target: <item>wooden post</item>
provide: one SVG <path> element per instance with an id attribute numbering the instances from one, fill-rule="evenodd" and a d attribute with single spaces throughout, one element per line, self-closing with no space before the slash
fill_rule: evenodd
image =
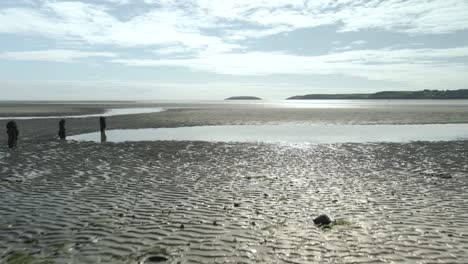
<path id="1" fill-rule="evenodd" d="M 61 119 L 59 122 L 59 131 L 58 133 L 59 137 L 61 140 L 65 140 L 66 138 L 65 120 L 66 119 Z"/>
<path id="2" fill-rule="evenodd" d="M 101 138 L 101 142 L 106 142 L 107 138 L 107 137 L 105 133 L 106 125 L 106 121 L 105 117 L 100 117 L 100 128 Z"/>
<path id="3" fill-rule="evenodd" d="M 19 131 L 17 125 L 15 121 L 9 121 L 6 126 L 7 130 L 8 138 L 8 144 L 9 148 L 13 148 L 17 146 L 17 143 L 19 135 Z"/>

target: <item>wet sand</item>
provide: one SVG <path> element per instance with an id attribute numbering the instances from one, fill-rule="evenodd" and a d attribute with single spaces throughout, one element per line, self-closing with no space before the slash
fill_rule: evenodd
<path id="1" fill-rule="evenodd" d="M 158 256 L 170 263 L 464 263 L 468 260 L 468 177 L 468 141 L 361 144 L 286 145 L 246 143 L 173 142 L 169 141 L 101 144 L 81 142 L 61 142 L 55 140 L 57 120 L 22 120 L 18 122 L 23 136 L 18 149 L 11 151 L 0 145 L 0 263 L 22 258 L 43 263 L 150 263 L 147 258 Z M 108 128 L 172 127 L 197 125 L 275 123 L 439 123 L 468 123 L 468 113 L 462 109 L 413 110 L 406 113 L 400 109 L 365 110 L 271 109 L 260 107 L 253 109 L 205 108 L 173 109 L 162 113 L 108 117 Z M 69 134 L 97 131 L 96 117 L 69 121 Z M 314 225 L 312 219 L 323 212 L 335 219 L 345 220 L 345 225 L 324 229 Z"/>
<path id="2" fill-rule="evenodd" d="M 386 106 L 371 108 L 285 108 L 281 105 L 267 104 L 225 103 L 221 102 L 205 103 L 153 103 L 149 102 L 141 103 L 123 102 L 91 103 L 77 103 L 69 105 L 63 104 L 58 108 L 54 105 L 46 104 L 31 106 L 17 103 L 11 104 L 0 103 L 0 116 L 25 115 L 34 115 L 35 108 L 48 114 L 37 114 L 35 115 L 80 114 L 96 114 L 100 112 L 104 112 L 106 108 L 151 107 L 164 107 L 167 111 L 156 113 L 116 116 L 108 117 L 108 129 L 126 129 L 172 127 L 215 125 L 282 124 L 434 124 L 457 123 L 468 123 L 468 101 L 454 102 L 455 106 L 438 105 L 394 106 Z M 58 118 L 51 119 L 31 120 L 17 120 L 18 125 L 21 129 L 23 138 L 46 138 L 55 137 L 58 124 Z M 67 120 L 67 134 L 73 134 L 87 133 L 98 131 L 98 117 L 90 118 L 71 119 Z M 0 127 L 5 127 L 7 120 L 0 120 Z M 5 133 L 0 133 L 0 140 L 5 140 Z M 26 107 L 29 112 L 21 114 L 24 110 L 20 110 Z M 10 108 L 6 109 L 7 104 Z"/>

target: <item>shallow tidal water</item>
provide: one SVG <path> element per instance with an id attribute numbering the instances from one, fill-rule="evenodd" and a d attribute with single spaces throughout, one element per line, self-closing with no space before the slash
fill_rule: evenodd
<path id="1" fill-rule="evenodd" d="M 325 143 L 356 143 L 379 142 L 400 142 L 423 141 L 447 141 L 468 139 L 468 124 L 436 124 L 412 125 L 316 125 L 242 125 L 220 126 L 204 126 L 169 128 L 123 129 L 106 131 L 108 142 L 155 141 L 167 140 L 184 141 L 234 142 L 294 143 L 310 143 L 314 144 Z M 100 142 L 100 132 L 75 135 L 68 138 L 72 140 Z"/>
<path id="2" fill-rule="evenodd" d="M 0 162 L 0 262 L 5 262 L 19 256 L 27 256 L 38 263 L 137 263 L 466 263 L 468 259 L 468 177 L 468 166 L 465 159 L 468 155 L 467 141 L 366 144 L 324 144 L 295 147 L 274 144 L 185 142 L 157 142 L 106 144 L 79 142 L 23 142 L 16 151 L 0 150 L 4 155 Z M 325 230 L 314 225 L 312 219 L 322 213 L 350 223 Z"/>
<path id="3" fill-rule="evenodd" d="M 20 120 L 43 119 L 49 119 L 68 118 L 66 119 L 73 118 L 78 118 L 101 117 L 101 116 L 105 117 L 123 115 L 145 114 L 146 113 L 156 113 L 164 111 L 166 109 L 159 107 L 150 107 L 144 108 L 138 107 L 140 108 L 111 108 L 107 109 L 104 113 L 94 114 L 88 114 L 66 115 L 56 115 L 34 116 L 24 116 L 4 117 L 0 117 L 0 120 Z"/>

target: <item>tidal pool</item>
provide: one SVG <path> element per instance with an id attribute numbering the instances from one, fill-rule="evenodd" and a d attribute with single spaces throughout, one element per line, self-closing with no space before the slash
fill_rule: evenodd
<path id="1" fill-rule="evenodd" d="M 103 117 L 112 116 L 123 115 L 136 114 L 153 113 L 165 111 L 165 108 L 155 107 L 149 108 L 122 108 L 108 109 L 103 113 L 98 114 L 76 115 L 68 115 L 46 116 L 29 116 L 7 117 L 0 117 L 0 120 L 8 120 L 13 119 L 17 120 L 40 119 L 64 118 L 81 118 L 94 117 L 98 117 L 105 116 Z"/>
<path id="2" fill-rule="evenodd" d="M 156 141 L 168 140 L 181 141 L 237 142 L 293 143 L 355 143 L 378 142 L 400 142 L 423 141 L 445 141 L 464 140 L 468 139 L 468 124 L 435 124 L 413 125 L 317 125 L 242 125 L 220 126 L 204 126 L 169 128 L 122 129 L 106 131 L 108 142 Z M 100 142 L 100 132 L 94 132 L 67 137 L 72 140 Z"/>

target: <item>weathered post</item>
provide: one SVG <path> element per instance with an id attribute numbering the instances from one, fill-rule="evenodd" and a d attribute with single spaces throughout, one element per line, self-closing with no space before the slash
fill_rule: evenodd
<path id="1" fill-rule="evenodd" d="M 105 133 L 106 125 L 106 121 L 105 117 L 100 117 L 100 128 L 101 138 L 101 142 L 106 142 L 107 138 Z"/>
<path id="2" fill-rule="evenodd" d="M 9 121 L 6 126 L 7 130 L 8 138 L 8 144 L 9 148 L 13 148 L 17 146 L 17 142 L 19 135 L 19 131 L 17 125 L 15 121 Z"/>
<path id="3" fill-rule="evenodd" d="M 61 119 L 59 122 L 59 131 L 58 133 L 59 137 L 61 140 L 65 140 L 66 138 L 65 120 L 66 119 Z"/>

